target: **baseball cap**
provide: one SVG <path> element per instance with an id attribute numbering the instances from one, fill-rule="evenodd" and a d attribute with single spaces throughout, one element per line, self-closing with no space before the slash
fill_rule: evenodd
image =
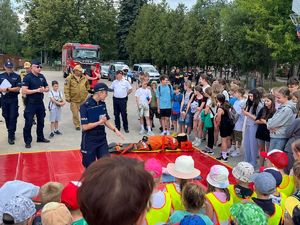
<path id="1" fill-rule="evenodd" d="M 78 188 L 79 188 L 78 184 L 77 184 L 73 182 L 69 182 L 62 191 L 61 196 L 61 203 L 64 203 L 67 207 L 68 208 L 72 210 L 75 210 L 79 208 L 77 196 Z"/>
<path id="2" fill-rule="evenodd" d="M 31 65 L 36 65 L 40 66 L 41 64 L 42 63 L 38 60 L 32 60 L 31 63 Z"/>
<path id="3" fill-rule="evenodd" d="M 34 215 L 36 211 L 35 206 L 32 200 L 28 198 L 22 196 L 18 196 L 11 199 L 11 200 L 6 203 L 2 211 L 3 211 L 3 215 L 5 214 L 9 214 L 12 218 L 13 216 L 13 223 L 20 223 L 25 221 L 29 218 Z M 4 216 L 3 222 L 5 223 L 5 218 Z"/>
<path id="4" fill-rule="evenodd" d="M 94 87 L 94 92 L 103 91 L 108 91 L 109 88 L 108 87 L 105 83 L 97 83 Z"/>
<path id="5" fill-rule="evenodd" d="M 229 173 L 227 168 L 221 165 L 215 165 L 211 167 L 209 174 L 208 174 L 206 179 L 209 184 L 215 187 L 220 188 L 227 188 L 229 185 L 229 181 L 228 179 Z"/>
<path id="6" fill-rule="evenodd" d="M 180 222 L 179 225 L 206 225 L 206 223 L 200 216 L 196 215 L 189 215 L 185 216 Z"/>
<path id="7" fill-rule="evenodd" d="M 31 67 L 31 63 L 29 62 L 25 62 L 23 67 L 26 69 L 27 69 Z"/>
<path id="8" fill-rule="evenodd" d="M 237 222 L 240 225 L 258 224 L 261 225 L 267 225 L 268 221 L 266 216 L 263 210 L 257 205 L 253 203 L 249 202 L 245 203 L 237 203 L 231 206 L 230 210 L 231 214 Z"/>
<path id="9" fill-rule="evenodd" d="M 76 71 L 83 72 L 83 67 L 82 69 L 81 65 L 76 65 L 73 69 L 73 71 L 78 70 Z"/>
<path id="10" fill-rule="evenodd" d="M 276 188 L 276 181 L 274 177 L 269 173 L 265 172 L 261 172 L 263 173 L 256 173 L 251 176 L 251 179 L 254 183 L 255 189 L 262 194 L 269 195 L 275 192 Z"/>
<path id="11" fill-rule="evenodd" d="M 4 66 L 7 68 L 13 68 L 14 65 L 13 64 L 10 60 L 8 60 L 6 61 Z"/>
<path id="12" fill-rule="evenodd" d="M 277 187 L 281 184 L 283 179 L 282 175 L 279 170 L 274 167 L 272 167 L 264 169 L 264 172 L 270 173 L 275 179 L 276 181 L 276 187 Z"/>
<path id="13" fill-rule="evenodd" d="M 293 221 L 295 225 L 299 225 L 300 223 L 300 202 L 296 197 L 292 196 L 291 196 L 287 198 L 286 197 L 285 203 L 285 207 L 288 214 L 289 214 Z"/>
<path id="14" fill-rule="evenodd" d="M 260 155 L 264 158 L 269 159 L 269 160 L 275 167 L 279 169 L 283 169 L 287 167 L 288 165 L 288 155 L 284 152 L 280 150 L 276 149 L 274 149 L 268 152 L 261 152 Z"/>
<path id="15" fill-rule="evenodd" d="M 146 171 L 150 172 L 153 177 L 154 178 L 158 178 L 162 176 L 162 166 L 160 161 L 154 158 L 151 158 L 149 159 L 145 162 L 144 167 Z"/>
<path id="16" fill-rule="evenodd" d="M 51 202 L 49 203 L 48 203 L 43 207 L 41 215 L 42 223 L 44 225 L 71 225 L 72 223 L 72 216 L 68 209 L 67 208 L 63 203 Z"/>
<path id="17" fill-rule="evenodd" d="M 250 177 L 254 172 L 254 168 L 253 167 L 250 163 L 246 162 L 240 162 L 233 168 L 232 172 L 233 176 L 237 179 L 243 182 L 247 182 L 249 183 L 251 182 Z"/>

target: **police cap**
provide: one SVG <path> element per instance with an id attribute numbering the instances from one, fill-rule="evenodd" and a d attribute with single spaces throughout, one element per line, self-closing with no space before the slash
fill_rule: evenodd
<path id="1" fill-rule="evenodd" d="M 97 83 L 94 87 L 94 92 L 103 91 L 108 91 L 109 88 L 108 87 L 105 83 Z"/>
<path id="2" fill-rule="evenodd" d="M 4 66 L 7 68 L 13 68 L 14 65 L 13 64 L 10 60 L 8 60 L 6 61 Z"/>

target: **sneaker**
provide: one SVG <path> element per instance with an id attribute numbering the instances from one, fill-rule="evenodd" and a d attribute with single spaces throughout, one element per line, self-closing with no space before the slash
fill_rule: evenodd
<path id="1" fill-rule="evenodd" d="M 210 148 L 207 146 L 205 147 L 205 151 L 207 154 L 214 155 L 214 150 Z"/>
<path id="2" fill-rule="evenodd" d="M 62 133 L 58 130 L 57 130 L 53 132 L 57 135 L 62 135 Z"/>
<path id="3" fill-rule="evenodd" d="M 231 152 L 231 156 L 233 157 L 237 157 L 241 155 L 241 152 L 238 150 L 234 150 L 236 151 Z"/>
<path id="4" fill-rule="evenodd" d="M 200 146 L 202 144 L 202 140 L 200 139 L 199 138 L 195 145 L 196 146 Z"/>
<path id="5" fill-rule="evenodd" d="M 160 133 L 161 136 L 166 135 L 165 131 L 162 131 L 161 135 Z"/>
<path id="6" fill-rule="evenodd" d="M 217 160 L 225 162 L 228 162 L 228 157 L 225 157 L 225 158 L 221 155 L 220 157 L 216 158 Z"/>
<path id="7" fill-rule="evenodd" d="M 49 136 L 49 138 L 53 138 L 55 135 L 52 131 Z"/>
<path id="8" fill-rule="evenodd" d="M 231 153 L 235 151 L 236 151 L 235 145 L 230 145 L 232 146 L 228 149 L 229 153 Z"/>
<path id="9" fill-rule="evenodd" d="M 194 138 L 196 139 L 192 142 L 192 146 L 193 144 L 195 146 L 198 142 L 198 138 Z"/>
<path id="10" fill-rule="evenodd" d="M 148 131 L 147 134 L 149 136 L 153 136 L 155 134 L 151 131 Z"/>
<path id="11" fill-rule="evenodd" d="M 158 129 L 162 132 L 163 132 L 163 128 L 161 127 Z"/>
<path id="12" fill-rule="evenodd" d="M 143 129 L 142 128 L 139 132 L 140 135 L 144 134 L 145 130 Z"/>
<path id="13" fill-rule="evenodd" d="M 166 135 L 170 135 L 170 131 L 168 130 L 167 129 Z"/>

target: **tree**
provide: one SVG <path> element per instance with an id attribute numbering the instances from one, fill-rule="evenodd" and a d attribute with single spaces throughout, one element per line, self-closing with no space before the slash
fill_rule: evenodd
<path id="1" fill-rule="evenodd" d="M 0 54 L 1 52 L 9 54 L 20 54 L 21 49 L 22 45 L 20 30 L 20 23 L 17 15 L 12 8 L 12 6 L 10 2 L 10 0 L 0 0 Z"/>

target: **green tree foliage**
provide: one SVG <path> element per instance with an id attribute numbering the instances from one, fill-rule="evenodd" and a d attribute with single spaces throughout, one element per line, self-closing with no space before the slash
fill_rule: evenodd
<path id="1" fill-rule="evenodd" d="M 120 4 L 118 20 L 118 27 L 117 34 L 118 42 L 119 58 L 122 59 L 126 59 L 128 58 L 128 54 L 125 45 L 125 41 L 129 32 L 130 28 L 133 24 L 136 18 L 139 13 L 141 7 L 146 3 L 147 3 L 147 0 L 120 0 L 119 4 Z"/>
<path id="2" fill-rule="evenodd" d="M 20 23 L 17 15 L 12 8 L 12 6 L 10 2 L 10 0 L 0 0 L 0 53 L 2 52 L 8 54 L 19 54 L 22 46 L 20 30 Z"/>
<path id="3" fill-rule="evenodd" d="M 42 50 L 54 53 L 59 54 L 64 43 L 69 42 L 77 42 L 97 44 L 102 46 L 102 53 L 103 59 L 108 59 L 116 56 L 116 11 L 112 6 L 112 1 L 82 0 L 29 0 L 25 2 L 26 10 L 26 21 L 28 24 L 25 34 L 25 39 L 32 50 L 33 55 L 37 52 L 34 50 Z"/>

